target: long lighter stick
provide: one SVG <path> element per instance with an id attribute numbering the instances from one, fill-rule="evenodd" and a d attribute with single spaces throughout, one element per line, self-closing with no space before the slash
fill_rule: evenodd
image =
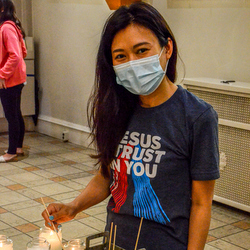
<path id="1" fill-rule="evenodd" d="M 53 228 L 56 234 L 58 239 L 61 244 L 63 250 L 64 250 L 64 247 L 59 236 L 55 227 L 54 223 L 51 221 Z M 44 202 L 42 197 L 41 196 L 41 200 L 47 213 L 48 217 L 50 216 L 50 215 Z"/>
<path id="2" fill-rule="evenodd" d="M 113 223 L 112 221 L 111 226 L 109 240 L 109 246 L 108 250 L 110 250 L 112 237 Z"/>
<path id="3" fill-rule="evenodd" d="M 137 236 L 137 238 L 134 250 L 138 249 L 137 248 L 139 237 L 141 229 L 143 218 L 142 216 L 141 219 L 140 224 Z"/>
<path id="4" fill-rule="evenodd" d="M 114 232 L 113 246 L 113 250 L 115 250 L 115 246 L 116 236 L 117 225 L 115 225 Z"/>

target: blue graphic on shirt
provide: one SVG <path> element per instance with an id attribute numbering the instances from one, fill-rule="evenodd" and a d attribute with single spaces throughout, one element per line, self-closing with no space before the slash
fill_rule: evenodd
<path id="1" fill-rule="evenodd" d="M 136 176 L 134 172 L 134 164 L 138 162 L 143 162 L 140 160 L 138 161 L 132 160 L 133 163 L 132 168 L 132 179 L 134 184 L 135 190 L 133 202 L 134 211 L 134 215 L 138 217 L 142 217 L 146 219 L 153 220 L 163 224 L 165 224 L 170 221 L 169 219 L 162 208 L 158 198 L 153 189 L 150 183 L 150 180 L 148 176 L 147 176 L 144 171 L 144 174 L 140 176 Z M 136 146 L 137 149 L 138 147 L 138 154 L 140 154 L 141 150 L 140 144 Z M 140 168 L 138 165 L 137 168 Z M 138 170 L 139 173 L 139 169 Z"/>

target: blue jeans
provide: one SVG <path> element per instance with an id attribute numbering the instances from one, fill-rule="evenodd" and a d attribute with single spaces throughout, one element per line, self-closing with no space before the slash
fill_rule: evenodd
<path id="1" fill-rule="evenodd" d="M 9 144 L 8 153 L 11 154 L 16 154 L 16 149 L 21 147 L 22 149 L 25 130 L 25 126 L 21 111 L 21 93 L 24 86 L 24 84 L 20 84 L 18 85 L 10 88 L 4 89 L 0 89 L 0 96 L 5 116 L 8 122 L 9 140 Z"/>

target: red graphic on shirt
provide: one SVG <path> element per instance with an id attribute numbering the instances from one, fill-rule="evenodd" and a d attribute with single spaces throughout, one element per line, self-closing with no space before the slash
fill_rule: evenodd
<path id="1" fill-rule="evenodd" d="M 121 207 L 125 202 L 127 198 L 127 190 L 128 186 L 127 179 L 127 167 L 125 162 L 124 159 L 121 159 L 121 153 L 117 159 L 121 160 L 120 161 L 120 171 L 118 172 L 119 171 L 115 168 L 113 172 L 113 179 L 114 181 L 110 189 L 114 200 L 115 206 L 112 210 L 117 213 L 119 212 Z"/>

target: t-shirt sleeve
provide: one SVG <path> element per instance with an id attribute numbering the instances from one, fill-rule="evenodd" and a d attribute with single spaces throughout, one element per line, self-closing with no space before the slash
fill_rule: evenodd
<path id="1" fill-rule="evenodd" d="M 191 135 L 192 135 L 191 154 L 191 163 L 190 168 L 191 176 L 192 180 L 211 180 L 218 179 L 220 175 L 219 172 L 219 160 L 218 137 L 218 117 L 216 111 L 211 107 L 196 119 L 193 125 Z"/>

